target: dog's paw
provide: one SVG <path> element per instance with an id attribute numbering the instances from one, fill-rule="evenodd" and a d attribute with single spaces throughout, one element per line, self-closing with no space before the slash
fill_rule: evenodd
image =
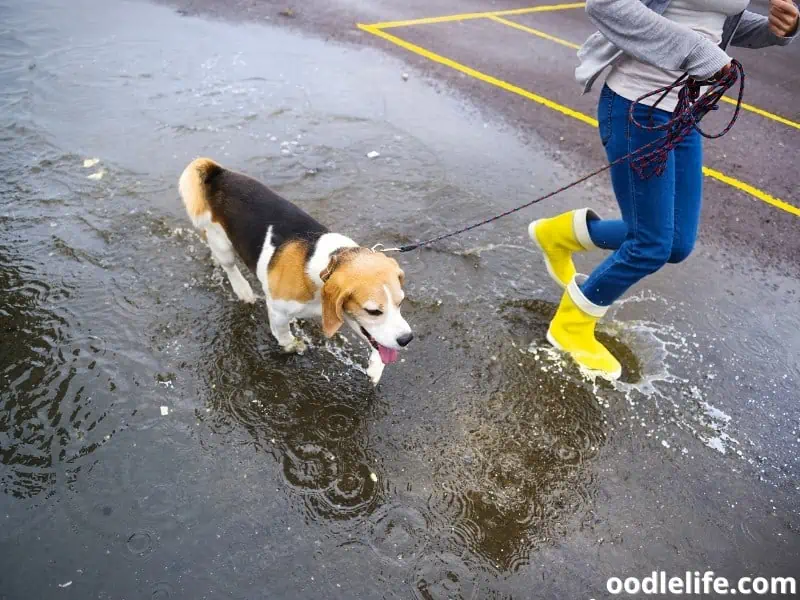
<path id="1" fill-rule="evenodd" d="M 240 301 L 249 304 L 254 304 L 256 301 L 256 296 L 252 290 L 249 286 L 245 289 L 235 290 L 235 292 Z"/>
<path id="2" fill-rule="evenodd" d="M 302 340 L 297 338 L 293 338 L 293 340 L 287 344 L 282 346 L 283 352 L 289 354 L 303 354 L 307 349 L 306 343 Z"/>
<path id="3" fill-rule="evenodd" d="M 384 370 L 384 366 L 382 363 L 378 363 L 372 362 L 369 366 L 367 370 L 367 374 L 374 386 L 378 385 L 381 379 Z"/>

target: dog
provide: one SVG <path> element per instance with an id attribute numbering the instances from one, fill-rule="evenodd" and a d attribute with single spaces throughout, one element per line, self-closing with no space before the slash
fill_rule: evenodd
<path id="1" fill-rule="evenodd" d="M 264 291 L 271 333 L 285 352 L 303 354 L 306 344 L 293 335 L 289 324 L 295 319 L 321 318 L 323 334 L 330 339 L 346 323 L 372 348 L 367 373 L 375 386 L 380 381 L 385 365 L 396 362 L 400 350 L 409 345 L 415 335 L 401 313 L 405 275 L 397 261 L 383 253 L 360 246 L 350 238 L 330 231 L 311 216 L 255 179 L 241 173 L 229 170 L 209 158 L 197 158 L 186 167 L 179 179 L 179 192 L 189 218 L 205 239 L 214 258 L 224 270 L 237 297 L 244 302 L 253 303 L 255 298 L 251 287 L 236 265 L 236 255 L 255 274 Z"/>

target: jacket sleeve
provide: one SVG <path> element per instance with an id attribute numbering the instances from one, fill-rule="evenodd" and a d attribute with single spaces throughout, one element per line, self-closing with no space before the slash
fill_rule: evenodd
<path id="1" fill-rule="evenodd" d="M 774 34 L 769 28 L 768 21 L 768 17 L 755 13 L 746 10 L 743 14 L 735 33 L 731 40 L 731 45 L 734 46 L 757 49 L 773 46 L 783 46 L 787 45 L 793 41 L 797 35 L 797 28 L 790 37 L 780 37 Z"/>
<path id="2" fill-rule="evenodd" d="M 606 38 L 621 50 L 641 61 L 666 70 L 683 71 L 698 79 L 709 78 L 730 63 L 730 57 L 716 44 L 682 24 L 676 23 L 654 12 L 639 0 L 587 0 L 586 11 L 589 18 Z"/>

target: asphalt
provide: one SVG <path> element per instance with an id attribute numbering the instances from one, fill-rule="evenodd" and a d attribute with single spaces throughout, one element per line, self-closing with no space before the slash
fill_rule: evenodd
<path id="1" fill-rule="evenodd" d="M 177 174 L 200 153 L 259 177 L 329 225 L 368 244 L 413 242 L 511 208 L 604 164 L 595 128 L 537 102 L 430 60 L 356 25 L 527 6 L 516 2 L 169 2 L 35 0 L 0 3 L 0 95 L 4 109 L 0 119 L 0 443 L 0 598 L 189 598 L 605 598 L 608 578 L 712 570 L 727 577 L 796 575 L 800 557 L 800 334 L 797 216 L 708 177 L 700 243 L 692 259 L 647 278 L 610 313 L 599 333 L 624 363 L 621 383 L 587 382 L 569 361 L 550 350 L 543 336 L 560 296 L 525 235 L 528 220 L 589 203 L 605 216 L 616 212 L 604 177 L 494 224 L 400 259 L 407 276 L 407 315 L 417 339 L 375 390 L 364 377 L 364 350 L 355 342 L 323 340 L 315 324 L 300 324 L 312 350 L 303 357 L 282 357 L 270 337 L 264 307 L 238 305 L 200 239 L 189 231 L 176 192 Z M 405 41 L 589 116 L 596 96 L 580 96 L 571 78 L 574 50 L 483 17 L 387 29 Z M 791 175 L 798 129 L 748 111 L 728 137 L 707 143 L 706 165 L 796 207 L 800 205 Z M 738 53 L 748 73 L 746 102 L 791 121 L 799 121 L 794 48 Z M 591 30 L 581 9 L 506 17 L 573 43 Z M 593 253 L 578 260 L 584 272 L 600 259 Z"/>

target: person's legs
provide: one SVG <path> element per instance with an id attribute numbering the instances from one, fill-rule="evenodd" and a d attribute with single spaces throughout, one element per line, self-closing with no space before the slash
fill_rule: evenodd
<path id="1" fill-rule="evenodd" d="M 667 262 L 672 251 L 674 230 L 675 157 L 670 153 L 664 174 L 643 179 L 631 169 L 630 161 L 623 161 L 611 168 L 612 183 L 622 215 L 622 220 L 601 221 L 592 214 L 587 214 L 587 229 L 593 245 L 617 249 L 587 277 L 576 275 L 568 285 L 548 331 L 548 340 L 555 346 L 567 352 L 582 366 L 612 378 L 619 377 L 621 365 L 606 348 L 596 340 L 594 331 L 597 320 L 604 315 L 609 305 L 641 278 L 657 270 Z M 607 87 L 602 91 L 598 113 L 601 137 L 610 163 L 664 136 L 664 132 L 649 131 L 638 128 L 629 121 L 630 102 L 615 94 Z M 651 114 L 655 123 L 664 123 L 671 117 L 669 113 L 637 104 L 633 109 L 638 122 L 647 123 Z"/>

